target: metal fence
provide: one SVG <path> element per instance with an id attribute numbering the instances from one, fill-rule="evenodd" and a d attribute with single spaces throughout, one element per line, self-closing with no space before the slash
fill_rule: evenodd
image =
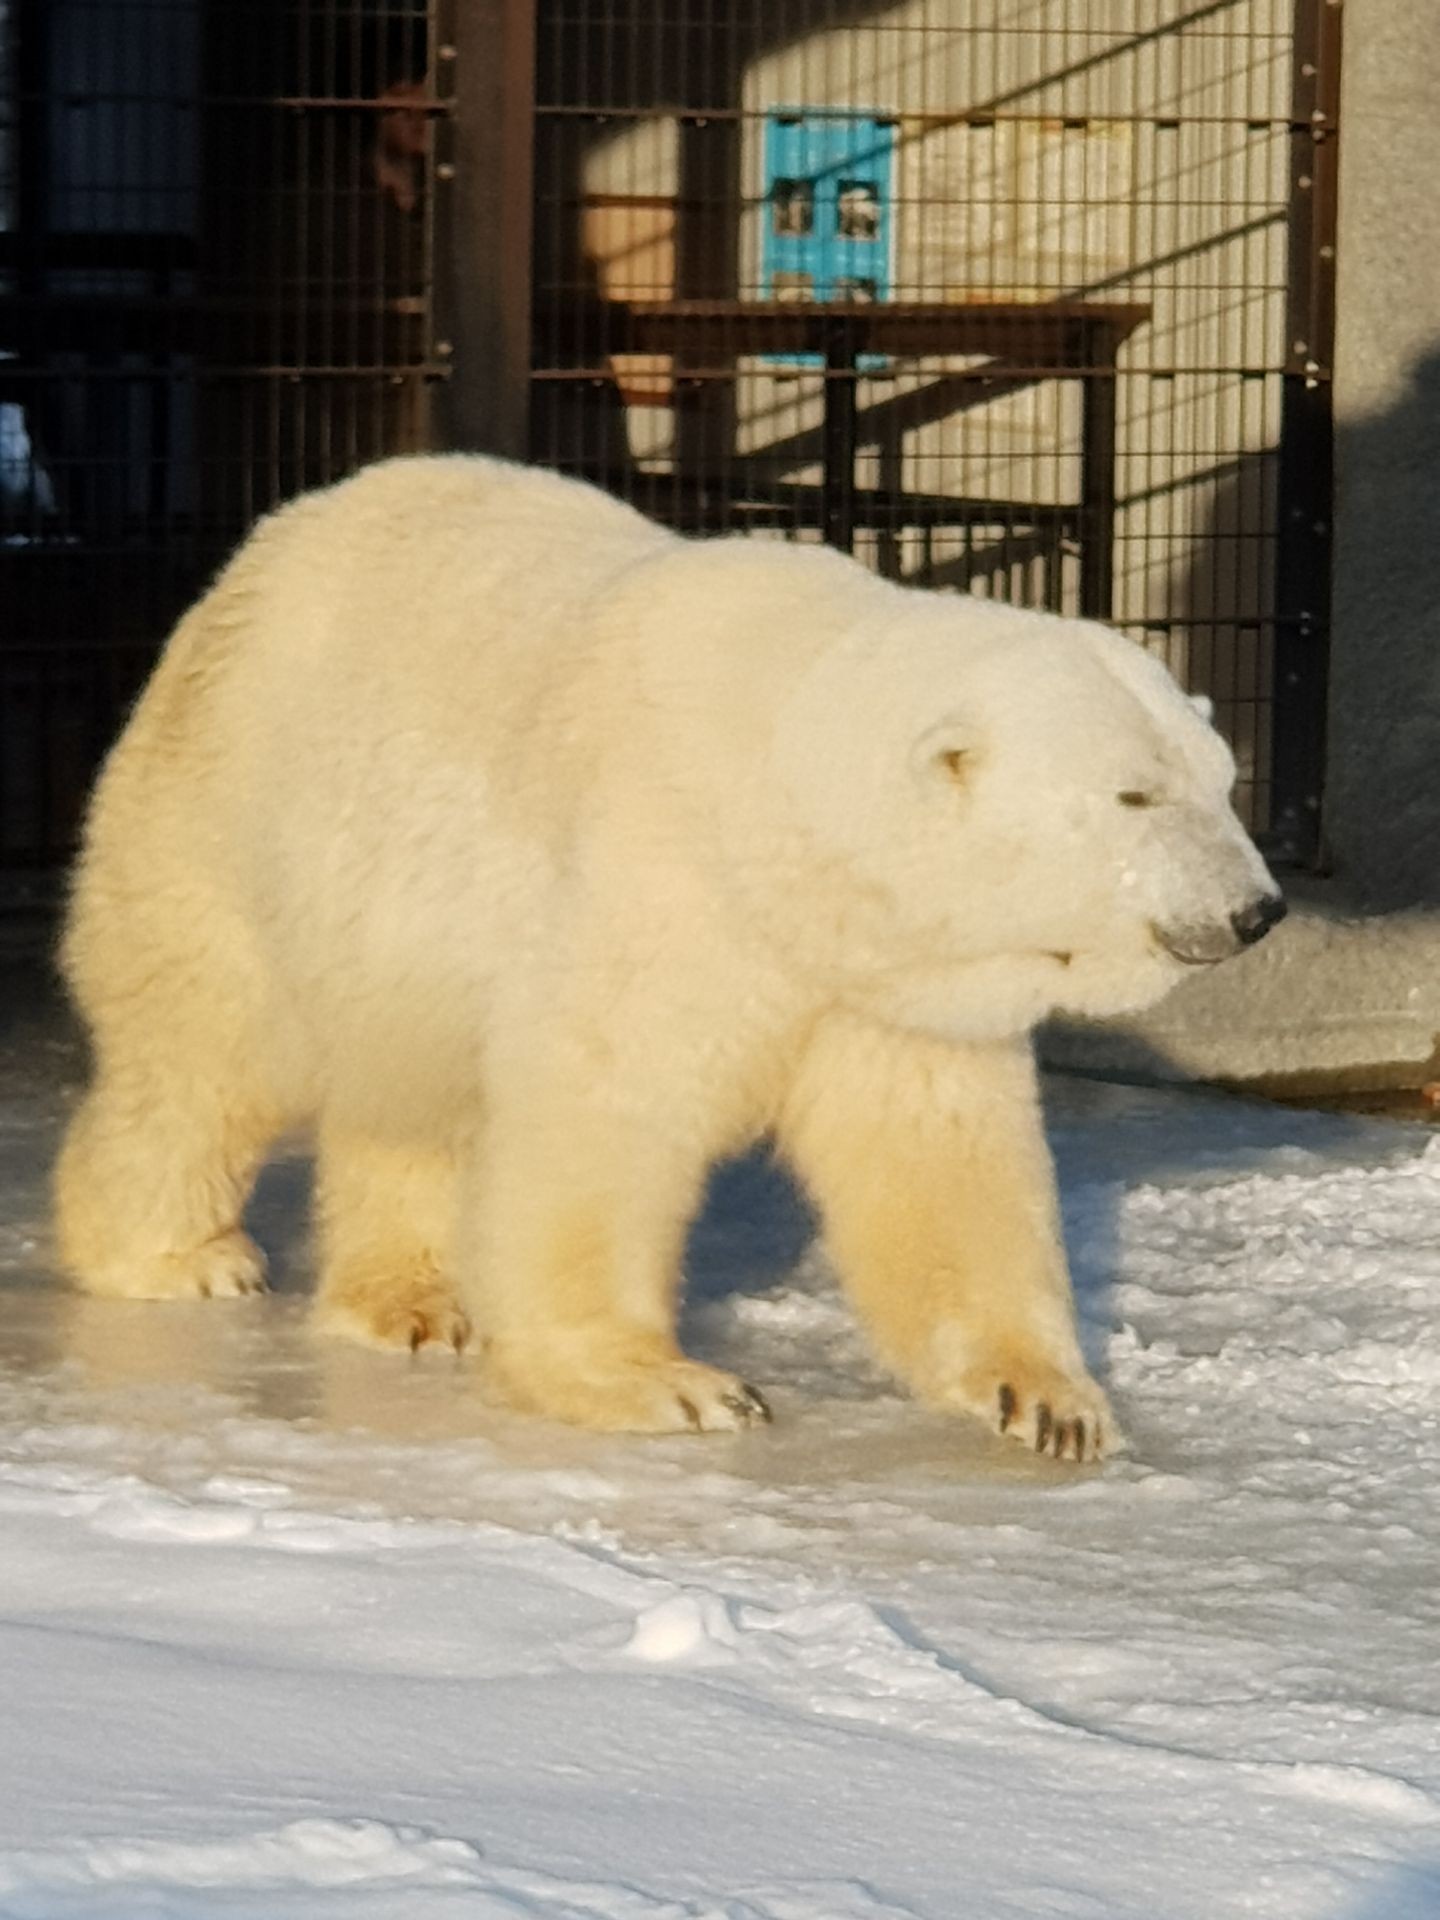
<path id="1" fill-rule="evenodd" d="M 1318 822 L 1328 518 L 1328 395 L 1340 8 L 1323 0 L 790 0 L 733 8 L 623 0 L 539 0 L 533 448 L 541 459 L 596 478 L 686 528 L 742 527 L 843 544 L 890 576 L 1114 619 L 1210 697 L 1238 755 L 1244 811 L 1293 858 L 1313 850 Z"/>
<path id="2" fill-rule="evenodd" d="M 894 577 L 1113 618 L 1211 697 L 1236 748 L 1248 816 L 1292 859 L 1314 852 L 1322 770 L 1339 6 L 1320 0 L 313 0 L 0 0 L 0 867 L 54 863 L 68 852 L 85 783 L 172 619 L 258 511 L 380 454 L 453 440 L 500 445 L 600 481 L 682 528 L 831 541 Z"/>
<path id="3" fill-rule="evenodd" d="M 317 6 L 280 0 L 13 0 L 4 11 L 4 68 L 0 72 L 0 645 L 0 868 L 51 864 L 69 853 L 86 784 L 173 619 L 260 511 L 386 452 L 431 444 L 430 393 L 441 370 L 433 346 L 432 0 Z"/>

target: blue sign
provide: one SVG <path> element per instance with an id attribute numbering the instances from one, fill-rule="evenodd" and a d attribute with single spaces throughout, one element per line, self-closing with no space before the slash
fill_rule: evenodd
<path id="1" fill-rule="evenodd" d="M 874 302 L 890 296 L 893 231 L 892 178 L 897 124 L 874 114 L 797 109 L 772 113 L 765 127 L 762 277 L 765 296 L 774 300 Z M 818 355 L 773 356 L 790 364 L 820 364 Z"/>

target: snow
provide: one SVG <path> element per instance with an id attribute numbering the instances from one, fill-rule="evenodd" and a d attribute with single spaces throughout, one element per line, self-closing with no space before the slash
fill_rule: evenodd
<path id="1" fill-rule="evenodd" d="M 304 1322 L 303 1166 L 292 1158 L 267 1175 L 255 1212 L 282 1284 L 270 1299 L 151 1308 L 79 1299 L 46 1277 L 43 1188 L 57 1125 L 82 1071 L 75 1038 L 25 967 L 0 982 L 0 1920 L 531 1920 L 1216 1920 L 1433 1920 L 1440 1912 L 1440 1143 L 1419 1129 L 1075 1080 L 1053 1083 L 1052 1120 L 1088 1344 L 1128 1425 L 1131 1453 L 1099 1473 L 1060 1468 L 906 1403 L 865 1356 L 796 1196 L 759 1161 L 723 1172 L 691 1244 L 691 1345 L 737 1366 L 773 1399 L 778 1425 L 762 1434 L 648 1441 L 567 1433 L 487 1406 L 471 1367 L 432 1355 L 405 1362 L 312 1339 Z"/>

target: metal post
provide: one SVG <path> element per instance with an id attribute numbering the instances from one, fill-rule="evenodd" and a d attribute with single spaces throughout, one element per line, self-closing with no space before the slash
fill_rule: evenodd
<path id="1" fill-rule="evenodd" d="M 827 319 L 824 387 L 822 509 L 823 532 L 826 543 L 848 553 L 853 550 L 854 538 L 857 417 L 856 330 L 847 317 L 838 315 Z"/>
<path id="2" fill-rule="evenodd" d="M 1288 284 L 1279 466 L 1280 522 L 1277 540 L 1275 674 L 1272 719 L 1272 808 L 1267 850 L 1281 864 L 1314 865 L 1320 860 L 1329 644 L 1333 451 L 1333 371 L 1339 96 L 1342 18 L 1340 0 L 1296 0 L 1291 129 Z"/>
<path id="3" fill-rule="evenodd" d="M 437 228 L 437 351 L 453 369 L 440 410 L 444 438 L 449 445 L 523 457 L 527 454 L 531 344 L 535 0 L 450 0 L 442 15 L 437 64 L 440 92 L 454 103 L 437 157 L 437 193 L 447 196 Z"/>
<path id="4" fill-rule="evenodd" d="M 1085 618 L 1108 620 L 1112 617 L 1116 496 L 1117 405 L 1116 344 L 1107 329 L 1099 329 L 1095 337 L 1099 351 L 1092 358 L 1105 363 L 1088 365 L 1082 379 L 1082 485 L 1080 611 Z"/>

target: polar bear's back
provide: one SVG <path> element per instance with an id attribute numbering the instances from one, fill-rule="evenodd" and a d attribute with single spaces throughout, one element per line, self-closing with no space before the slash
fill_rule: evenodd
<path id="1" fill-rule="evenodd" d="M 450 711 L 471 689 L 546 671 L 550 659 L 585 647 L 589 609 L 604 597 L 606 582 L 671 541 L 666 533 L 620 502 L 567 477 L 479 456 L 451 455 L 398 459 L 374 466 L 335 487 L 302 497 L 261 524 L 230 570 L 239 593 L 265 596 L 249 621 L 248 645 L 272 644 L 282 651 L 287 672 L 318 666 L 327 672 L 361 674 L 409 685 L 446 683 Z M 494 657 L 513 647 L 518 659 Z"/>
<path id="2" fill-rule="evenodd" d="M 518 890 L 541 874 L 586 774 L 564 731 L 605 649 L 593 612 L 606 602 L 606 583 L 673 543 L 673 537 L 614 500 L 560 476 L 479 457 L 445 456 L 389 461 L 288 505 L 264 520 L 175 632 L 98 784 L 76 880 L 65 967 L 84 1006 L 88 979 L 107 994 L 135 956 L 175 939 L 224 948 L 227 963 L 253 947 L 258 966 L 350 981 L 363 968 L 385 979 L 389 942 L 410 957 L 418 929 L 462 925 L 472 947 L 504 916 L 524 913 Z"/>
<path id="3" fill-rule="evenodd" d="M 245 816 L 244 839 L 253 843 L 255 819 L 269 817 L 280 841 L 311 804 L 343 819 L 347 797 L 363 787 L 373 800 L 390 778 L 411 784 L 451 766 L 482 767 L 530 731 L 537 712 L 565 705 L 597 650 L 594 610 L 604 604 L 607 582 L 672 541 L 668 535 L 617 501 L 561 476 L 479 456 L 394 459 L 290 504 L 261 522 L 200 604 L 181 622 L 121 744 L 113 777 L 130 761 L 143 762 L 149 779 L 183 765 L 192 805 Z"/>

